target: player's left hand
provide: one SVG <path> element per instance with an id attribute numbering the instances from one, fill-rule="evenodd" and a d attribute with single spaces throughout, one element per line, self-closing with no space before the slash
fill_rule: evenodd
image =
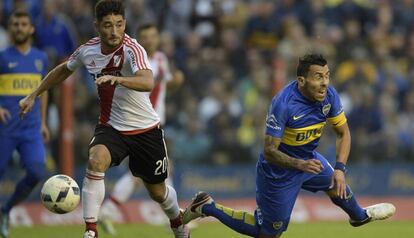
<path id="1" fill-rule="evenodd" d="M 118 84 L 118 80 L 119 78 L 115 76 L 109 75 L 106 75 L 102 76 L 96 79 L 95 82 L 98 86 L 99 85 L 109 82 L 111 85 L 115 85 Z"/>
<path id="2" fill-rule="evenodd" d="M 43 138 L 44 143 L 47 144 L 50 140 L 50 133 L 46 124 L 42 123 L 41 130 L 41 131 Z"/>
<path id="3" fill-rule="evenodd" d="M 340 198 L 344 199 L 347 197 L 346 190 L 346 186 L 345 175 L 343 171 L 339 170 L 334 170 L 333 178 L 333 182 L 336 196 L 340 197 Z"/>

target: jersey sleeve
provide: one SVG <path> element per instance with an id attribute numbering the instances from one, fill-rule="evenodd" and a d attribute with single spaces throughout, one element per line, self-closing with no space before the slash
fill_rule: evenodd
<path id="1" fill-rule="evenodd" d="M 330 94 L 329 96 L 331 107 L 329 112 L 327 116 L 327 120 L 335 127 L 339 127 L 346 123 L 347 121 L 343 108 L 339 95 L 336 90 L 332 87 L 329 87 L 328 92 Z"/>
<path id="2" fill-rule="evenodd" d="M 72 53 L 72 54 L 69 58 L 67 62 L 67 67 L 70 71 L 74 71 L 82 65 L 82 54 L 83 46 L 80 46 L 76 51 Z"/>
<path id="3" fill-rule="evenodd" d="M 147 70 L 152 70 L 151 66 L 149 62 L 147 54 L 144 48 L 134 40 L 130 43 L 126 49 L 127 54 L 126 55 L 127 61 L 129 64 L 134 74 L 139 70 L 144 70 L 149 69 Z"/>
<path id="4" fill-rule="evenodd" d="M 270 107 L 269 108 L 268 114 L 266 120 L 266 129 L 265 134 L 277 138 L 282 138 L 288 118 L 288 108 L 286 103 L 280 98 L 274 98 Z"/>

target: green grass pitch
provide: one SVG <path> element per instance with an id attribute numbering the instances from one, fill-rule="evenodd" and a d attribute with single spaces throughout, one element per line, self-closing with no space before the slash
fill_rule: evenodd
<path id="1" fill-rule="evenodd" d="M 289 225 L 289 230 L 281 237 L 288 238 L 380 238 L 414 238 L 414 221 L 385 221 L 372 223 L 358 228 L 353 228 L 345 222 L 323 222 L 293 223 Z M 74 225 L 70 226 L 45 226 L 23 227 L 14 227 L 11 231 L 10 238 L 78 238 L 82 237 L 83 226 L 79 225 Z M 154 226 L 142 224 L 124 224 L 115 226 L 118 230 L 118 236 L 111 236 L 106 234 L 101 231 L 99 235 L 100 238 L 172 238 L 173 236 L 167 228 L 163 226 Z M 232 231 L 220 223 L 204 223 L 192 230 L 191 238 L 230 238 L 247 237 Z"/>

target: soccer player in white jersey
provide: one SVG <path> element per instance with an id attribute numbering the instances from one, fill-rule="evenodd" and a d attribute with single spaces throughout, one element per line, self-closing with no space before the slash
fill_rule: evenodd
<path id="1" fill-rule="evenodd" d="M 133 175 L 141 178 L 151 198 L 160 204 L 162 209 L 170 220 L 171 227 L 176 237 L 185 238 L 189 237 L 189 228 L 182 223 L 182 218 L 178 204 L 176 190 L 164 182 L 168 174 L 168 157 L 166 153 L 163 131 L 159 128 L 160 120 L 153 108 L 149 99 L 149 95 L 154 86 L 154 81 L 151 66 L 148 60 L 146 52 L 134 39 L 125 34 L 125 28 L 126 24 L 123 3 L 119 0 L 99 0 L 95 6 L 95 26 L 99 35 L 78 48 L 67 61 L 59 65 L 48 74 L 37 89 L 20 101 L 21 115 L 27 114 L 32 108 L 36 97 L 66 79 L 81 65 L 85 65 L 90 74 L 94 76 L 98 91 L 101 112 L 95 133 L 90 143 L 88 164 L 82 188 L 82 198 L 83 212 L 86 228 L 83 238 L 98 238 L 97 229 L 98 214 L 105 195 L 104 174 L 109 167 L 118 165 L 125 157 L 129 156 L 129 166 Z"/>
<path id="2" fill-rule="evenodd" d="M 152 105 L 160 118 L 161 125 L 165 125 L 165 112 L 166 96 L 167 90 L 174 89 L 183 83 L 184 79 L 182 72 L 179 70 L 171 71 L 167 57 L 163 52 L 159 51 L 160 39 L 160 34 L 155 24 L 149 23 L 141 26 L 137 29 L 138 40 L 147 52 L 154 77 L 155 83 L 153 90 L 151 91 L 150 98 Z M 109 198 L 102 205 L 100 222 L 104 231 L 111 234 L 117 234 L 112 222 L 114 212 L 118 211 L 124 214 L 124 210 L 121 205 L 129 199 L 133 193 L 135 188 L 141 181 L 128 172 L 115 182 L 114 188 Z M 171 174 L 166 180 L 167 184 L 172 186 Z"/>

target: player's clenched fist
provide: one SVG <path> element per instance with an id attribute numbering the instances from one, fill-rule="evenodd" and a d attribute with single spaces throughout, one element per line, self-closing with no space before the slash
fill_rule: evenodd
<path id="1" fill-rule="evenodd" d="M 300 166 L 300 169 L 305 172 L 316 174 L 318 174 L 323 170 L 323 166 L 321 162 L 319 160 L 315 159 L 310 159 L 308 160 L 303 160 L 303 161 Z"/>
<path id="2" fill-rule="evenodd" d="M 35 97 L 29 95 L 19 101 L 20 113 L 20 117 L 22 117 L 26 114 L 31 111 L 35 101 Z"/>

